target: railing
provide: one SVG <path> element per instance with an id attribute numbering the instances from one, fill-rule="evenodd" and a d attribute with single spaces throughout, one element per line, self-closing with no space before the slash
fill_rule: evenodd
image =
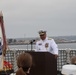
<path id="1" fill-rule="evenodd" d="M 76 56 L 76 49 L 59 49 L 59 57 L 57 59 L 57 70 L 61 71 L 63 65 L 71 63 L 70 62 L 70 58 L 74 56 Z M 16 57 L 21 53 L 25 52 L 27 50 L 21 50 L 16 49 L 12 50 L 8 50 L 6 53 L 5 60 L 6 60 L 12 64 L 13 66 L 14 71 L 18 70 L 17 69 L 16 61 Z M 35 50 L 30 50 L 33 51 Z M 29 49 L 28 51 L 30 51 Z"/>

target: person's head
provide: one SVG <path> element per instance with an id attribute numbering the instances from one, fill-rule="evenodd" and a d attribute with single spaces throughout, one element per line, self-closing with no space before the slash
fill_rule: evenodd
<path id="1" fill-rule="evenodd" d="M 28 53 L 23 53 L 19 55 L 17 59 L 18 72 L 17 70 L 16 75 L 28 75 L 26 74 L 30 72 L 29 71 L 32 65 L 32 56 Z"/>
<path id="2" fill-rule="evenodd" d="M 46 31 L 40 30 L 39 33 L 40 38 L 43 40 L 47 39 L 46 38 Z"/>
<path id="3" fill-rule="evenodd" d="M 76 66 L 76 56 L 73 56 L 71 59 L 71 64 L 75 64 Z"/>

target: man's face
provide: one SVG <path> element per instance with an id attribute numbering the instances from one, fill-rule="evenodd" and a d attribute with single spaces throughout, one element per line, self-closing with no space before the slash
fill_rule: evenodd
<path id="1" fill-rule="evenodd" d="M 46 33 L 42 35 L 40 35 L 40 38 L 43 40 L 47 39 L 46 38 Z"/>

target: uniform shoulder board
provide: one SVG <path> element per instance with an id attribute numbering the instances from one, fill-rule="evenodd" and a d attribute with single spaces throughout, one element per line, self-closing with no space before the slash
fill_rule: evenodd
<path id="1" fill-rule="evenodd" d="M 52 40 L 52 38 L 48 38 L 48 40 Z"/>

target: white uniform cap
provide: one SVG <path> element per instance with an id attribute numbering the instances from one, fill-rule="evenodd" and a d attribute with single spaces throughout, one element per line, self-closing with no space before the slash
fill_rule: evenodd
<path id="1" fill-rule="evenodd" d="M 41 30 L 39 31 L 39 35 L 44 35 L 46 32 L 47 31 Z"/>
<path id="2" fill-rule="evenodd" d="M 16 75 L 16 73 L 12 73 L 9 75 Z"/>
<path id="3" fill-rule="evenodd" d="M 61 73 L 64 75 L 76 75 L 76 65 L 69 64 L 67 65 L 62 66 L 62 70 Z"/>

